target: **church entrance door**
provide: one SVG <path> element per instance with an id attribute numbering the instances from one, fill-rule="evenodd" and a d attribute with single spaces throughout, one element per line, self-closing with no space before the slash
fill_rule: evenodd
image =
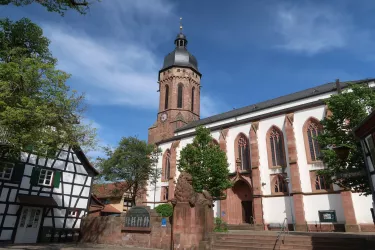
<path id="1" fill-rule="evenodd" d="M 238 180 L 231 189 L 227 190 L 227 205 L 228 203 L 227 209 L 226 220 L 228 224 L 237 225 L 247 223 L 251 223 L 251 219 L 253 214 L 252 211 L 252 194 L 251 189 L 248 184 L 244 181 Z"/>

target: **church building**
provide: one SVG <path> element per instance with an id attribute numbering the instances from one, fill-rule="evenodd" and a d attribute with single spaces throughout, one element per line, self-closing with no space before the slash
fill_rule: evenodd
<path id="1" fill-rule="evenodd" d="M 324 102 L 329 97 L 342 91 L 348 86 L 347 82 L 338 82 L 328 83 L 308 89 L 202 119 L 200 119 L 200 87 L 202 74 L 199 70 L 197 60 L 187 49 L 188 41 L 181 28 L 174 42 L 176 48 L 166 56 L 158 77 L 159 91 L 159 108 L 156 122 L 149 128 L 148 143 L 155 143 L 163 150 L 157 166 L 162 169 L 162 175 L 155 189 L 153 185 L 147 188 L 147 202 L 154 203 L 154 195 L 157 202 L 166 202 L 174 197 L 175 184 L 180 173 L 177 168 L 181 150 L 194 139 L 196 127 L 201 125 L 210 128 L 214 142 L 226 153 L 230 170 L 229 177 L 234 186 L 225 191 L 227 196 L 225 200 L 215 201 L 214 212 L 216 217 L 220 217 L 230 225 L 257 225 L 267 231 L 286 222 L 299 231 L 375 231 L 371 208 L 373 199 L 340 188 L 336 185 L 328 185 L 322 176 L 317 175 L 317 170 L 324 168 L 324 164 L 319 159 L 320 151 L 318 143 L 314 138 L 322 129 L 320 122 L 329 112 Z M 375 85 L 375 79 L 367 79 L 353 82 Z"/>

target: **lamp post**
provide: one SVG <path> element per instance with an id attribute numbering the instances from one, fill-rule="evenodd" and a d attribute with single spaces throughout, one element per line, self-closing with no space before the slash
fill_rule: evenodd
<path id="1" fill-rule="evenodd" d="M 293 231 L 295 231 L 295 226 L 294 217 L 293 212 L 294 214 L 293 207 L 290 193 L 289 184 L 289 177 L 287 177 L 286 176 L 285 181 L 287 184 L 287 188 L 289 199 L 291 212 L 291 216 L 293 228 Z"/>
<path id="2" fill-rule="evenodd" d="M 333 149 L 335 152 L 338 158 L 342 161 L 348 160 L 347 159 L 349 155 L 350 149 L 351 148 L 345 145 L 340 145 L 338 146 L 334 146 Z"/>

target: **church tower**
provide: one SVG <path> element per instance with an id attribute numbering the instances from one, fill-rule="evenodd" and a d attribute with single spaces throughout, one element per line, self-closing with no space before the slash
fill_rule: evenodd
<path id="1" fill-rule="evenodd" d="M 180 23 L 180 32 L 174 41 L 175 49 L 164 58 L 164 63 L 162 68 L 159 72 L 158 82 L 159 86 L 159 108 L 157 116 L 157 121 L 149 128 L 148 143 L 155 143 L 173 137 L 175 129 L 179 128 L 187 124 L 200 118 L 200 80 L 202 75 L 198 70 L 198 64 L 196 58 L 188 52 L 187 47 L 188 42 L 186 37 L 182 31 L 182 26 Z"/>

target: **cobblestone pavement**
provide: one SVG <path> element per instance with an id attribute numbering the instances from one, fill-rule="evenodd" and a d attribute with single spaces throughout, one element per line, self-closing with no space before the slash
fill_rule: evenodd
<path id="1" fill-rule="evenodd" d="M 108 245 L 100 244 L 70 244 L 66 243 L 64 244 L 29 244 L 31 245 L 25 244 L 21 244 L 13 245 L 15 244 L 5 245 L 0 245 L 0 250 L 77 250 L 84 249 L 86 250 L 91 249 L 95 249 L 99 250 L 103 249 L 120 250 L 153 250 L 149 248 L 141 248 L 133 247 Z"/>

